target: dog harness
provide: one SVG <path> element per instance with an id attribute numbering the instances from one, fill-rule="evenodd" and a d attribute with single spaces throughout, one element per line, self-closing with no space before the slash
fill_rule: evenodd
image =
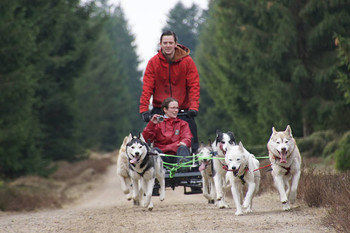
<path id="1" fill-rule="evenodd" d="M 285 175 L 288 175 L 290 173 L 291 167 L 290 165 L 290 167 L 280 166 L 281 167 L 285 169 L 286 171 Z M 273 154 L 273 156 L 275 160 L 280 159 L 280 157 L 278 157 Z"/>
<path id="2" fill-rule="evenodd" d="M 238 177 L 241 181 L 243 185 L 246 183 L 244 179 L 244 177 L 247 171 L 249 171 L 249 169 L 247 165 L 244 169 L 244 173 L 240 176 L 238 176 Z M 223 168 L 223 169 L 227 171 L 234 171 L 227 168 L 229 167 L 226 165 L 225 165 L 221 167 Z M 234 174 L 235 177 L 237 177 L 237 175 L 238 174 Z"/>
<path id="3" fill-rule="evenodd" d="M 136 169 L 134 169 L 135 165 L 134 164 L 130 164 L 130 159 L 129 162 L 129 168 L 136 172 L 137 173 L 138 173 L 142 178 L 146 171 L 147 171 L 151 168 L 152 164 L 149 160 L 149 153 L 146 154 L 148 155 L 146 155 L 144 160 L 142 162 L 140 166 L 140 168 L 143 168 L 147 163 L 147 165 L 144 170 L 140 173 L 134 170 Z"/>

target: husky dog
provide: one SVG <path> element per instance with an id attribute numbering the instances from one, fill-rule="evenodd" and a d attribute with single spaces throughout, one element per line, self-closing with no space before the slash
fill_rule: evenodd
<path id="1" fill-rule="evenodd" d="M 272 165 L 272 174 L 274 181 L 276 187 L 279 192 L 283 210 L 290 210 L 289 201 L 292 205 L 295 202 L 297 194 L 297 190 L 301 172 L 300 170 L 301 162 L 301 156 L 298 148 L 294 139 L 292 135 L 291 127 L 288 125 L 284 131 L 276 131 L 274 127 L 272 129 L 272 133 L 269 141 L 267 144 L 267 148 L 269 152 L 269 158 Z M 285 189 L 287 186 L 287 190 Z"/>
<path id="2" fill-rule="evenodd" d="M 212 149 L 210 139 L 209 142 L 209 146 L 205 146 L 202 142 L 198 150 L 198 154 L 200 154 L 199 161 L 200 164 L 199 169 L 200 173 L 201 171 L 203 190 L 203 194 L 206 199 L 207 199 L 209 204 L 213 204 L 216 197 L 215 188 L 213 177 L 213 165 L 212 161 L 213 151 Z"/>
<path id="3" fill-rule="evenodd" d="M 144 206 L 150 210 L 154 209 L 153 208 L 153 204 L 151 199 L 154 185 L 156 177 L 159 182 L 160 186 L 160 199 L 162 202 L 165 198 L 165 173 L 162 160 L 158 153 L 152 151 L 143 138 L 142 133 L 139 137 L 133 136 L 130 133 L 128 140 L 129 141 L 126 146 L 126 154 L 128 158 L 129 164 L 129 173 L 132 181 L 133 189 L 132 199 L 137 203 L 144 195 Z M 138 185 L 141 184 L 141 187 Z"/>
<path id="4" fill-rule="evenodd" d="M 121 181 L 121 184 L 122 190 L 126 195 L 128 200 L 131 200 L 132 190 L 132 186 L 131 179 L 129 173 L 129 167 L 128 158 L 126 154 L 126 146 L 128 142 L 128 138 L 127 135 L 124 139 L 122 144 L 120 148 L 117 163 L 117 174 Z"/>
<path id="5" fill-rule="evenodd" d="M 259 188 L 260 180 L 260 171 L 258 170 L 259 166 L 259 162 L 254 155 L 250 153 L 244 148 L 241 142 L 239 144 L 228 148 L 225 158 L 228 170 L 227 177 L 230 181 L 232 194 L 236 207 L 236 211 L 235 215 L 243 215 L 242 206 L 242 201 L 243 201 L 243 208 L 245 208 L 247 212 L 252 212 L 252 202 L 254 195 L 258 192 Z M 247 192 L 245 196 L 244 201 L 243 200 L 243 187 L 246 183 L 248 186 Z"/>
<path id="6" fill-rule="evenodd" d="M 226 151 L 227 153 L 228 148 L 235 145 L 235 138 L 233 133 L 229 131 L 226 133 L 220 132 L 222 131 L 217 130 L 216 137 L 215 141 L 212 144 L 213 151 L 214 157 L 213 161 L 214 173 L 214 180 L 216 192 L 216 197 L 219 208 L 227 208 L 228 206 L 225 201 L 225 196 L 227 183 L 226 180 L 226 175 L 227 171 L 222 167 L 226 166 L 225 157 Z"/>

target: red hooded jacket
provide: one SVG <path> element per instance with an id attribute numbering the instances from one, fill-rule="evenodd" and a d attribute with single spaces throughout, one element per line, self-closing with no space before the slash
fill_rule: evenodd
<path id="1" fill-rule="evenodd" d="M 175 155 L 178 148 L 177 144 L 180 142 L 184 142 L 189 149 L 191 146 L 191 142 L 192 134 L 189 127 L 188 123 L 178 118 L 164 118 L 164 121 L 157 124 L 154 124 L 151 120 L 147 125 L 144 130 L 142 134 L 146 142 L 150 141 L 154 143 L 153 147 L 157 147 L 162 150 L 162 153 Z"/>
<path id="2" fill-rule="evenodd" d="M 199 75 L 195 63 L 189 55 L 190 51 L 188 48 L 182 45 L 178 45 L 175 49 L 175 55 L 173 60 L 170 64 L 160 50 L 158 52 L 155 56 L 150 59 L 147 65 L 143 79 L 143 88 L 140 103 L 139 112 L 142 113 L 149 110 L 149 102 L 152 95 L 153 95 L 153 107 L 161 107 L 162 101 L 169 97 L 173 97 L 178 101 L 180 109 L 190 109 L 198 111 L 200 92 Z"/>

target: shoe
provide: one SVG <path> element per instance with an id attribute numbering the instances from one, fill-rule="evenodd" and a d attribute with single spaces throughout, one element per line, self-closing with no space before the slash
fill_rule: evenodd
<path id="1" fill-rule="evenodd" d="M 186 161 L 187 163 L 186 158 L 180 158 L 178 162 L 178 164 L 183 165 L 178 169 L 178 173 L 179 172 L 183 173 L 188 172 L 190 171 L 190 167 L 188 167 L 188 163 L 187 165 Z"/>

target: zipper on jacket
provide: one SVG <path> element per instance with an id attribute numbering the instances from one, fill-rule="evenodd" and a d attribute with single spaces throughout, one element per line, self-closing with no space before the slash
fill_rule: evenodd
<path id="1" fill-rule="evenodd" d="M 171 71 L 170 73 L 171 69 L 171 62 L 168 62 L 169 68 L 169 85 L 170 93 L 170 97 L 172 97 L 172 92 L 171 77 Z"/>

